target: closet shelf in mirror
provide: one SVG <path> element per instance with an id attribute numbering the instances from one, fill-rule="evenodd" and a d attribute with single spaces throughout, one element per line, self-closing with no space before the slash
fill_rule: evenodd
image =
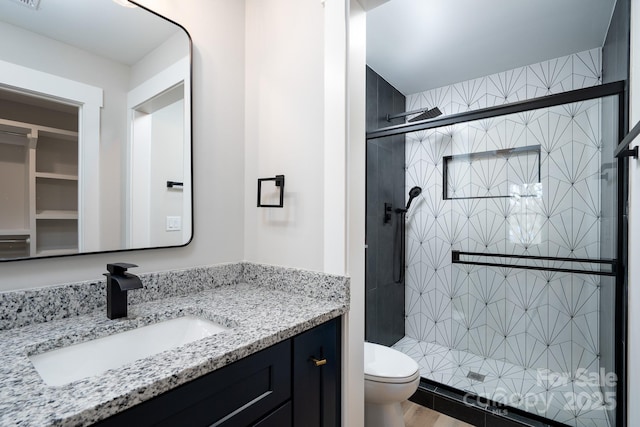
<path id="1" fill-rule="evenodd" d="M 0 236 L 27 236 L 31 233 L 29 229 L 0 229 Z"/>
<path id="2" fill-rule="evenodd" d="M 8 132 L 4 133 L 0 131 L 0 144 L 14 145 L 21 146 L 28 146 L 29 140 L 26 135 L 20 135 L 9 133 Z"/>
<path id="3" fill-rule="evenodd" d="M 35 174 L 36 178 L 51 179 L 66 180 L 77 181 L 79 176 L 75 175 L 65 174 L 56 173 L 42 172 L 36 172 Z"/>
<path id="4" fill-rule="evenodd" d="M 44 127 L 39 127 L 38 136 L 43 137 L 54 138 L 61 141 L 73 142 L 76 143 L 78 139 L 78 132 L 60 129 Z"/>
<path id="5" fill-rule="evenodd" d="M 77 142 L 78 136 L 78 132 L 46 126 L 0 118 L 0 135 L 7 137 L 12 137 L 15 142 L 10 139 L 6 142 L 23 144 L 30 137 L 48 137 L 66 141 Z"/>
<path id="6" fill-rule="evenodd" d="M 36 213 L 36 219 L 66 220 L 74 220 L 78 219 L 78 212 L 74 210 L 37 210 Z"/>
<path id="7" fill-rule="evenodd" d="M 36 255 L 41 256 L 55 256 L 64 255 L 75 254 L 79 253 L 77 248 L 70 248 L 68 249 L 52 249 L 42 250 L 36 251 Z"/>
<path id="8" fill-rule="evenodd" d="M 20 126 L 18 122 L 15 122 L 4 119 L 0 119 L 0 143 L 5 144 L 24 146 L 28 144 L 29 141 L 28 136 L 31 132 L 31 128 L 23 126 Z"/>

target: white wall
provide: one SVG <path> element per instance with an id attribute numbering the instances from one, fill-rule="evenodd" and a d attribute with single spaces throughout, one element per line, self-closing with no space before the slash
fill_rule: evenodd
<path id="1" fill-rule="evenodd" d="M 129 67 L 83 50 L 0 21 L 0 48 L 2 52 L 2 60 L 98 87 L 102 87 L 106 90 L 112 87 L 124 90 L 129 77 Z"/>
<path id="2" fill-rule="evenodd" d="M 345 391 L 348 396 L 343 421 L 343 426 L 356 427 L 364 425 L 364 345 L 365 279 L 365 226 L 364 219 L 366 215 L 366 150 L 365 130 L 366 92 L 365 88 L 366 74 L 366 14 L 357 0 L 350 0 L 350 7 L 348 37 L 348 136 L 347 166 L 348 200 L 347 218 L 348 222 L 348 274 L 351 279 L 351 302 L 350 311 L 346 320 L 348 331 L 348 345 L 345 349 Z"/>
<path id="3" fill-rule="evenodd" d="M 146 0 L 142 3 L 183 25 L 192 36 L 194 45 L 194 95 L 193 99 L 194 185 L 195 224 L 193 242 L 184 248 L 91 255 L 75 257 L 0 263 L 0 290 L 37 287 L 73 281 L 101 279 L 107 262 L 126 261 L 141 265 L 134 272 L 157 271 L 226 262 L 235 262 L 243 259 L 243 219 L 240 213 L 243 209 L 244 149 L 244 2 L 233 0 L 190 0 L 188 7 L 182 2 L 167 0 Z M 2 43 L 0 51 L 8 52 L 10 43 Z M 120 176 L 121 170 L 112 170 L 113 176 Z"/>
<path id="4" fill-rule="evenodd" d="M 183 216 L 183 190 L 180 186 L 172 189 L 166 187 L 167 180 L 183 182 L 183 174 L 184 164 L 183 159 L 184 149 L 182 144 L 177 144 L 176 141 L 180 141 L 184 136 L 183 119 L 184 100 L 180 100 L 152 113 L 151 170 L 150 207 L 150 217 L 148 223 L 151 229 L 150 236 L 151 246 L 158 246 L 179 245 L 184 243 L 181 231 L 166 231 L 166 216 Z"/>
<path id="5" fill-rule="evenodd" d="M 319 0 L 246 0 L 246 28 L 245 157 L 244 213 L 245 221 L 245 260 L 321 271 L 323 267 L 323 134 L 323 102 L 324 8 Z M 284 208 L 256 208 L 257 178 L 273 177 L 278 174 L 285 174 L 285 189 Z"/>
<path id="6" fill-rule="evenodd" d="M 170 64 L 174 64 L 186 56 L 188 51 L 188 36 L 181 30 L 176 30 L 177 32 L 158 47 L 152 51 L 131 67 L 129 89 L 135 88 L 167 68 Z"/>
<path id="7" fill-rule="evenodd" d="M 342 0 L 330 0 L 323 3 L 325 9 L 324 44 L 324 180 L 324 202 L 323 271 L 336 274 L 344 274 L 347 270 L 347 190 L 346 186 L 347 178 L 347 68 L 348 46 L 347 37 L 349 14 L 349 2 Z"/>
<path id="8" fill-rule="evenodd" d="M 640 195 L 640 161 L 629 159 L 629 227 L 628 231 L 629 241 L 628 259 L 629 263 L 628 276 L 628 352 L 627 356 L 628 418 L 627 422 L 630 427 L 640 425 L 640 375 L 640 366 L 638 362 L 640 355 L 640 268 L 637 261 L 640 254 Z M 631 0 L 631 28 L 630 91 L 630 127 L 634 126 L 640 119 L 640 0 Z M 639 145 L 639 137 L 631 146 Z"/>
<path id="9" fill-rule="evenodd" d="M 349 13 L 347 1 L 341 0 L 247 0 L 247 15 L 245 119 L 245 260 L 349 275 L 351 279 L 351 310 L 344 318 L 343 333 L 343 426 L 362 426 L 364 421 L 363 346 L 364 338 L 364 280 L 365 154 L 364 147 L 365 75 L 365 14 L 356 2 L 350 21 L 354 28 L 347 28 Z M 285 174 L 285 208 L 256 208 L 257 179 L 275 176 Z M 354 36 L 347 52 L 347 29 Z M 349 60 L 349 86 L 345 80 Z M 347 121 L 347 111 L 354 117 Z M 347 90 L 351 99 L 347 105 Z"/>

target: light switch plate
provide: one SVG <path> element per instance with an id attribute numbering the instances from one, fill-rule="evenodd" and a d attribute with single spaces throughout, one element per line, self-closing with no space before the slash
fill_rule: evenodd
<path id="1" fill-rule="evenodd" d="M 177 231 L 181 230 L 182 226 L 181 216 L 167 216 L 166 219 L 166 231 Z"/>

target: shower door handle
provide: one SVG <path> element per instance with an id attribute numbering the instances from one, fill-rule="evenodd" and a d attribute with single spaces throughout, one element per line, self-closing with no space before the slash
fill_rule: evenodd
<path id="1" fill-rule="evenodd" d="M 493 253 L 470 252 L 466 252 L 455 250 L 451 250 L 451 256 L 452 264 L 461 264 L 505 268 L 516 268 L 529 270 L 562 272 L 566 273 L 587 274 L 605 276 L 616 276 L 618 260 L 614 259 L 593 259 L 562 257 L 542 256 Z M 609 267 L 609 271 L 566 268 L 551 266 L 512 264 L 494 261 L 490 262 L 477 260 L 462 259 L 462 257 L 483 257 L 490 258 L 524 260 L 544 261 L 568 263 L 591 264 Z"/>

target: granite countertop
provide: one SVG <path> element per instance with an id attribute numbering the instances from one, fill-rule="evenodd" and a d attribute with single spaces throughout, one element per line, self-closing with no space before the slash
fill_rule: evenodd
<path id="1" fill-rule="evenodd" d="M 43 426 L 89 425 L 258 351 L 345 313 L 348 309 L 345 302 L 298 294 L 254 284 L 238 283 L 190 294 L 130 305 L 128 319 L 109 320 L 104 310 L 67 318 L 0 331 L 0 425 Z M 92 339 L 183 315 L 194 315 L 208 319 L 231 329 L 178 348 L 145 358 L 97 376 L 84 379 L 62 386 L 49 386 L 44 383 L 29 360 L 27 356 L 63 346 Z"/>

